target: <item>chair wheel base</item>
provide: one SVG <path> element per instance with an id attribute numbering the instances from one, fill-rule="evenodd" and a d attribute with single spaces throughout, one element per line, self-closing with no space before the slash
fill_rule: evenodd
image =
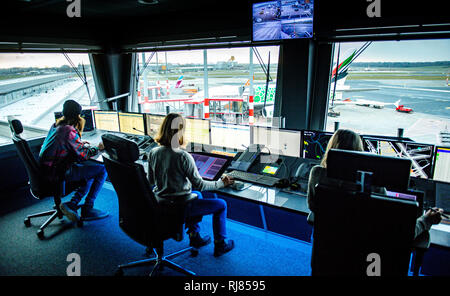
<path id="1" fill-rule="evenodd" d="M 38 238 L 42 240 L 43 238 L 44 240 L 44 231 L 41 229 L 37 231 L 37 234 Z"/>
<path id="2" fill-rule="evenodd" d="M 194 248 L 190 250 L 191 256 L 191 257 L 195 257 L 198 256 L 199 252 L 199 250 Z"/>
<path id="3" fill-rule="evenodd" d="M 24 223 L 26 227 L 30 227 L 31 225 L 31 220 L 28 218 L 27 217 L 24 221 Z"/>

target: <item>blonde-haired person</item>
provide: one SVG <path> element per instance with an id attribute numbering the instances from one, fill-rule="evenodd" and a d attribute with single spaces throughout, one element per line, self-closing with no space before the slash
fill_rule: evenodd
<path id="1" fill-rule="evenodd" d="M 218 189 L 233 184 L 233 180 L 231 177 L 224 175 L 217 181 L 207 181 L 203 180 L 199 173 L 194 160 L 190 154 L 181 148 L 185 145 L 185 141 L 184 134 L 186 126 L 186 121 L 180 114 L 174 113 L 170 113 L 165 118 L 160 128 L 159 134 L 155 137 L 155 141 L 159 143 L 159 147 L 152 149 L 148 156 L 148 178 L 151 185 L 155 185 L 153 191 L 158 198 L 162 198 L 178 196 L 184 196 L 192 192 L 192 188 L 202 191 Z M 200 228 L 198 223 L 194 222 L 197 217 L 201 217 L 205 215 L 213 214 L 213 230 L 215 247 L 214 250 L 214 256 L 219 256 L 231 251 L 234 247 L 234 240 L 227 240 L 226 227 L 226 216 L 227 204 L 223 199 L 215 198 L 204 198 L 200 192 L 196 191 L 198 198 L 189 204 L 187 211 L 186 225 L 190 240 L 190 245 L 198 248 L 208 244 L 211 240 L 209 236 L 201 237 L 199 233 Z"/>
<path id="2" fill-rule="evenodd" d="M 356 133 L 350 130 L 344 129 L 338 129 L 330 139 L 320 165 L 314 166 L 311 170 L 309 178 L 307 197 L 308 206 L 311 212 L 307 219 L 312 224 L 314 220 L 314 211 L 316 210 L 316 206 L 314 202 L 315 194 L 315 186 L 320 183 L 334 184 L 341 183 L 340 181 L 327 178 L 327 161 L 328 151 L 331 149 L 336 149 L 356 151 L 363 151 L 363 144 L 360 136 Z M 440 214 L 443 213 L 443 209 L 436 209 L 432 210 L 428 210 L 424 215 L 417 219 L 416 223 L 415 234 L 416 238 L 425 231 L 429 231 L 433 223 L 434 224 L 439 224 L 441 220 Z M 386 189 L 377 187 L 373 191 L 383 194 L 386 194 Z"/>

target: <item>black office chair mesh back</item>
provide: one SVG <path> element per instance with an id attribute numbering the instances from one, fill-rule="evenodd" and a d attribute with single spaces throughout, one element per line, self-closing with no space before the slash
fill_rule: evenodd
<path id="1" fill-rule="evenodd" d="M 20 121 L 16 119 L 9 121 L 12 134 L 12 139 L 15 146 L 17 150 L 18 154 L 24 165 L 28 175 L 32 194 L 37 198 L 43 198 L 52 194 L 45 189 L 48 187 L 45 181 L 40 173 L 39 165 L 32 152 L 27 141 L 23 139 L 20 135 L 23 131 L 23 127 Z"/>
<path id="2" fill-rule="evenodd" d="M 314 225 L 312 265 L 312 275 L 349 275 L 366 276 L 370 262 L 369 254 L 375 253 L 379 255 L 381 260 L 381 275 L 394 275 L 407 276 L 415 230 L 417 203 L 411 201 L 399 200 L 373 195 L 366 195 L 321 185 L 317 185 L 316 190 L 316 207 Z"/>
<path id="3" fill-rule="evenodd" d="M 134 163 L 138 158 L 139 152 L 136 143 L 111 135 L 107 134 L 102 136 L 105 147 L 107 153 L 103 155 L 104 164 L 108 173 L 109 178 L 118 196 L 119 208 L 119 225 L 124 232 L 132 239 L 144 245 L 149 246 L 153 237 L 158 236 L 160 230 L 155 226 L 158 219 L 157 204 L 142 165 Z"/>

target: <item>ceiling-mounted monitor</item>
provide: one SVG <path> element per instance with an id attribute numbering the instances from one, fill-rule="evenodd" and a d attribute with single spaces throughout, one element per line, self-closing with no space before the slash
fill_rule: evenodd
<path id="1" fill-rule="evenodd" d="M 313 32 L 314 6 L 314 0 L 301 0 L 295 1 L 280 0 L 276 1 L 268 1 L 253 3 L 252 10 L 252 37 L 253 41 L 265 41 L 290 39 L 313 38 Z"/>

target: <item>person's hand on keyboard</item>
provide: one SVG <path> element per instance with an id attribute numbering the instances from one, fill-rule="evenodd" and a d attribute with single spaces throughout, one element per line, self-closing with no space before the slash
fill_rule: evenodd
<path id="1" fill-rule="evenodd" d="M 233 184 L 234 183 L 234 179 L 230 176 L 226 175 L 223 175 L 221 178 L 221 179 L 223 182 L 225 186 L 226 187 Z"/>

